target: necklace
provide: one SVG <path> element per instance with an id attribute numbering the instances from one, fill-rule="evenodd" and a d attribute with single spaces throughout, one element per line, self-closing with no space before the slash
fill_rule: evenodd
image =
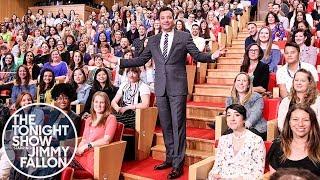
<path id="1" fill-rule="evenodd" d="M 293 79 L 294 74 L 293 76 L 291 74 L 289 70 L 289 66 L 287 66 L 287 72 L 290 78 Z M 296 73 L 298 70 L 301 69 L 301 63 L 299 62 L 298 69 L 296 70 Z M 295 73 L 294 73 L 295 74 Z"/>
<path id="2" fill-rule="evenodd" d="M 246 131 L 244 131 L 240 136 L 236 136 L 235 133 L 232 133 L 234 139 L 236 140 L 240 140 L 244 138 L 246 134 Z"/>

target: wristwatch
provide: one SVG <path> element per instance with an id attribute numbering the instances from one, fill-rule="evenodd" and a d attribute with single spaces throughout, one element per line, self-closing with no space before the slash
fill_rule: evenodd
<path id="1" fill-rule="evenodd" d="M 87 147 L 88 145 L 88 149 L 91 149 L 93 147 L 91 143 L 88 143 Z"/>

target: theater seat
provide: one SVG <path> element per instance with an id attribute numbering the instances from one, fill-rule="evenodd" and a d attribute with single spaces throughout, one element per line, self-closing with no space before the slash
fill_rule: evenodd
<path id="1" fill-rule="evenodd" d="M 98 147 L 94 147 L 94 176 L 84 170 L 75 170 L 69 167 L 64 170 L 61 174 L 61 180 L 80 179 L 103 179 L 104 175 L 108 177 L 108 179 L 114 180 L 119 179 L 120 172 L 124 155 L 125 148 L 127 142 L 121 140 L 123 133 L 124 129 L 124 125 L 118 122 L 116 130 L 113 139 L 112 143 Z M 78 143 L 81 139 L 79 138 Z"/>
<path id="2" fill-rule="evenodd" d="M 280 99 L 278 98 L 269 99 L 271 98 L 265 98 L 264 101 L 264 105 L 263 116 L 264 118 L 267 122 L 267 141 L 273 141 L 278 135 L 277 118 L 278 110 L 280 103 Z"/>
<path id="3" fill-rule="evenodd" d="M 272 92 L 274 87 L 277 87 L 276 78 L 276 73 L 269 73 L 269 80 L 268 87 L 268 91 Z"/>

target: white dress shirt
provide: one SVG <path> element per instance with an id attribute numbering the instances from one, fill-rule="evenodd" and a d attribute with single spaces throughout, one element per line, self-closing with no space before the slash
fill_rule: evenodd
<path id="1" fill-rule="evenodd" d="M 170 35 L 168 37 L 168 47 L 167 51 L 168 49 L 167 54 L 168 52 L 167 56 L 169 55 L 173 40 L 174 35 L 174 31 L 173 29 L 169 32 L 162 32 L 161 38 L 160 41 L 160 47 L 162 54 L 163 52 L 165 38 L 165 34 L 166 34 Z"/>

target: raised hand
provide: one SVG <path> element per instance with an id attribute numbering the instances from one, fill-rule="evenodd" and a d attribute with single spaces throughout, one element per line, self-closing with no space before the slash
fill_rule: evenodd
<path id="1" fill-rule="evenodd" d="M 115 64 L 117 64 L 118 60 L 117 59 L 113 54 L 109 53 L 107 53 L 105 59 L 109 62 Z"/>

